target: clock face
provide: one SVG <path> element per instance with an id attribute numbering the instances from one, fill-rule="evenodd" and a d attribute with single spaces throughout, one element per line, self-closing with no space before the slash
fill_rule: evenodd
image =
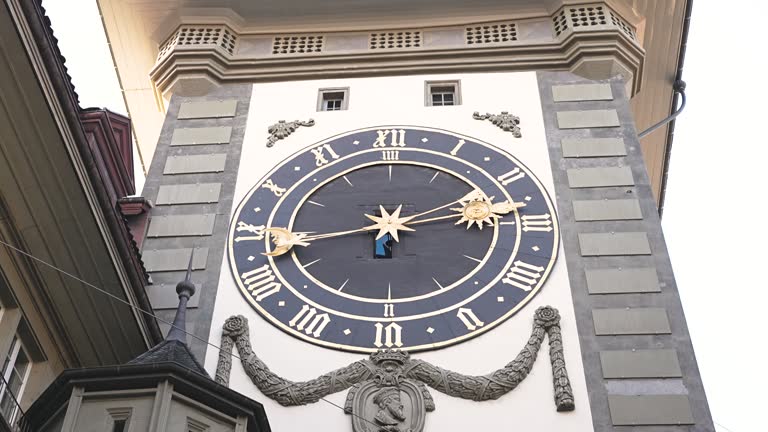
<path id="1" fill-rule="evenodd" d="M 373 128 L 341 135 L 303 149 L 276 167 L 247 194 L 235 213 L 230 230 L 229 253 L 233 275 L 243 295 L 260 314 L 281 329 L 304 340 L 328 347 L 364 352 L 393 347 L 413 351 L 438 348 L 479 335 L 510 317 L 533 297 L 543 285 L 556 259 L 559 237 L 556 214 L 547 193 L 531 172 L 510 154 L 472 138 L 438 130 L 403 126 Z"/>

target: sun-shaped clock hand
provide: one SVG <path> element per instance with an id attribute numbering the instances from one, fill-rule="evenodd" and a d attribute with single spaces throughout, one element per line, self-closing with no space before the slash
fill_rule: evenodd
<path id="1" fill-rule="evenodd" d="M 456 225 L 467 222 L 467 230 L 475 223 L 482 230 L 484 222 L 492 226 L 495 220 L 526 205 L 525 203 L 514 202 L 509 200 L 497 203 L 492 202 L 495 197 L 489 197 L 480 190 L 476 189 L 457 200 L 436 208 L 411 216 L 411 220 L 408 222 L 408 226 L 448 219 L 460 218 Z M 447 215 L 424 219 L 418 219 L 418 217 L 440 210 L 455 204 L 461 205 L 461 207 L 449 209 L 458 213 Z"/>
<path id="2" fill-rule="evenodd" d="M 515 202 L 509 200 L 496 203 L 492 202 L 495 197 L 488 197 L 480 191 L 473 191 L 476 193 L 467 195 L 465 200 L 461 201 L 462 207 L 450 209 L 455 212 L 462 218 L 454 224 L 457 225 L 467 222 L 467 230 L 475 223 L 482 230 L 484 224 L 494 225 L 494 221 L 511 212 L 525 206 L 525 203 Z"/>

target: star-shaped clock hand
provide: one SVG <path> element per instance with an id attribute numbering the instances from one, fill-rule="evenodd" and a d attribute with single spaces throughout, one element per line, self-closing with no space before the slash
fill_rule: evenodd
<path id="1" fill-rule="evenodd" d="M 386 234 L 390 234 L 395 241 L 399 242 L 398 231 L 415 231 L 414 229 L 406 226 L 406 223 L 416 216 L 400 217 L 400 213 L 402 209 L 402 205 L 399 206 L 390 214 L 380 205 L 381 216 L 373 216 L 367 214 L 364 216 L 377 223 L 363 228 L 367 230 L 379 230 L 376 237 L 377 241 Z"/>
<path id="2" fill-rule="evenodd" d="M 352 230 L 326 233 L 310 233 L 304 232 L 294 233 L 285 228 L 274 227 L 265 229 L 275 246 L 273 250 L 261 254 L 268 256 L 279 256 L 284 254 L 291 250 L 294 246 L 300 246 L 307 247 L 312 242 L 316 240 L 332 238 L 376 230 L 378 230 L 376 240 L 388 233 L 397 241 L 399 242 L 398 231 L 415 231 L 414 229 L 404 225 L 414 216 L 404 217 L 400 217 L 400 213 L 402 209 L 402 204 L 395 211 L 390 214 L 380 205 L 381 216 L 364 215 L 368 218 L 377 223 L 375 224 Z"/>

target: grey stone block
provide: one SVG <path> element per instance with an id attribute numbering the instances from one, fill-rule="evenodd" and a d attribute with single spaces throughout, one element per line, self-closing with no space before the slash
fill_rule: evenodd
<path id="1" fill-rule="evenodd" d="M 591 168 L 575 168 L 566 170 L 570 188 L 586 188 L 603 187 L 626 186 L 633 186 L 635 183 L 630 167 L 595 167 Z"/>
<path id="2" fill-rule="evenodd" d="M 606 83 L 601 83 L 597 84 L 582 84 L 560 85 L 556 85 L 552 87 L 553 100 L 556 102 L 579 101 L 612 100 L 613 96 L 610 84 Z"/>
<path id="3" fill-rule="evenodd" d="M 656 269 L 652 267 L 648 268 L 605 269 L 586 269 L 585 272 L 587 283 L 587 287 L 590 294 L 614 294 L 637 293 L 645 293 L 660 292 L 659 282 Z"/>
<path id="4" fill-rule="evenodd" d="M 607 200 L 579 200 L 573 202 L 574 216 L 576 221 L 595 221 L 618 220 L 631 220 L 642 219 L 642 214 L 639 201 L 635 199 Z"/>
<path id="5" fill-rule="evenodd" d="M 616 232 L 614 233 L 582 233 L 578 234 L 580 248 L 582 256 L 610 256 L 633 255 L 649 255 L 652 253 L 646 232 Z"/>
<path id="6" fill-rule="evenodd" d="M 177 118 L 182 119 L 217 118 L 235 117 L 238 100 L 224 100 L 222 101 L 203 101 L 182 103 Z"/>
<path id="7" fill-rule="evenodd" d="M 192 248 L 181 248 L 179 249 L 153 250 L 145 250 L 142 254 L 143 261 L 148 272 L 171 271 L 182 271 L 187 269 Z M 193 269 L 197 270 L 205 268 L 207 262 L 208 248 L 196 248 L 193 262 Z"/>
<path id="8" fill-rule="evenodd" d="M 221 172 L 225 169 L 227 154 L 205 154 L 201 155 L 179 156 L 168 157 L 164 169 L 163 173 L 167 175 L 178 174 Z"/>
<path id="9" fill-rule="evenodd" d="M 369 38 L 367 33 L 344 33 L 346 34 L 327 35 L 324 48 L 324 51 L 329 52 L 354 51 L 368 49 L 368 42 Z"/>
<path id="10" fill-rule="evenodd" d="M 166 185 L 160 186 L 156 203 L 158 205 L 184 204 L 201 203 L 212 203 L 218 201 L 221 187 L 220 183 L 211 183 L 209 184 L 194 184 L 172 185 Z"/>
<path id="11" fill-rule="evenodd" d="M 568 271 L 573 306 L 579 325 L 575 328 L 582 346 L 590 348 L 582 350 L 585 384 L 589 397 L 588 406 L 579 406 L 590 411 L 594 431 L 627 431 L 668 432 L 672 431 L 711 432 L 715 430 L 711 417 L 691 344 L 658 217 L 655 199 L 646 170 L 635 130 L 629 100 L 625 92 L 625 83 L 619 76 L 610 80 L 615 101 L 606 102 L 560 103 L 552 101 L 553 85 L 594 84 L 568 72 L 548 72 L 538 71 L 539 89 L 555 191 L 554 197 L 560 209 L 560 227 L 563 238 L 563 255 L 559 259 L 565 258 L 570 269 L 602 267 L 654 267 L 660 281 L 664 282 L 663 293 L 654 295 L 640 294 L 597 296 L 590 293 L 584 273 L 577 271 Z M 639 199 L 644 217 L 642 221 L 601 222 L 588 224 L 598 226 L 594 231 L 616 231 L 621 226 L 628 226 L 622 231 L 647 231 L 654 252 L 654 256 L 582 257 L 576 239 L 578 233 L 584 231 L 585 222 L 574 222 L 572 199 L 625 199 L 630 197 Z M 610 166 L 610 160 L 602 158 L 576 160 L 563 158 L 565 140 L 592 139 L 587 137 L 621 137 L 626 147 L 618 155 L 595 154 L 594 157 L 621 156 L 621 165 L 631 167 L 635 183 L 631 194 L 625 194 L 625 187 L 608 187 L 600 189 L 575 190 L 570 188 L 566 169 L 578 166 Z M 690 394 L 690 406 L 696 421 L 696 426 L 614 427 L 608 404 L 608 395 L 656 395 L 661 394 Z M 647 349 L 653 347 L 673 347 L 677 353 L 683 378 L 629 379 L 604 379 L 601 364 L 596 358 L 600 351 L 617 350 Z M 641 335 L 597 336 L 590 320 L 595 307 L 652 306 L 666 308 L 673 331 L 670 335 Z M 559 110 L 584 109 L 616 108 L 622 126 L 618 128 L 589 130 L 559 129 L 555 112 Z M 578 149 L 567 156 L 588 156 L 582 149 Z"/>
<path id="12" fill-rule="evenodd" d="M 595 110 L 573 111 L 561 111 L 556 113 L 558 126 L 561 129 L 593 128 L 616 127 L 621 126 L 615 109 L 608 109 L 606 110 Z"/>
<path id="13" fill-rule="evenodd" d="M 623 138 L 562 138 L 561 143 L 564 158 L 595 157 L 627 156 L 627 152 Z"/>
<path id="14" fill-rule="evenodd" d="M 684 395 L 647 395 L 639 396 L 617 395 L 608 395 L 608 404 L 613 426 L 638 426 L 694 424 L 693 417 L 688 396 Z"/>
<path id="15" fill-rule="evenodd" d="M 176 309 L 178 306 L 179 299 L 175 289 L 176 284 L 157 284 L 147 286 L 146 291 L 150 299 L 153 309 L 157 310 L 162 309 Z M 191 309 L 199 306 L 200 295 L 194 295 L 188 300 L 187 307 Z M 200 293 L 201 286 L 199 284 L 195 284 L 196 290 L 196 294 Z"/>
<path id="16" fill-rule="evenodd" d="M 149 237 L 169 237 L 198 236 L 211 235 L 213 231 L 216 214 L 204 214 L 202 215 L 185 215 L 163 216 L 156 216 L 151 219 L 147 235 Z"/>
<path id="17" fill-rule="evenodd" d="M 628 378 L 676 378 L 682 375 L 676 351 L 672 349 L 659 349 L 654 350 L 610 351 L 601 351 L 600 355 L 603 377 L 607 379 Z"/>
<path id="18" fill-rule="evenodd" d="M 173 132 L 170 145 L 175 146 L 205 145 L 212 144 L 225 144 L 230 143 L 232 128 L 228 126 L 222 126 L 220 127 L 177 128 Z"/>
<path id="19" fill-rule="evenodd" d="M 671 331 L 666 309 L 662 308 L 611 308 L 609 309 L 593 309 L 592 312 L 595 330 L 595 335 L 637 335 L 660 334 L 669 334 Z"/>

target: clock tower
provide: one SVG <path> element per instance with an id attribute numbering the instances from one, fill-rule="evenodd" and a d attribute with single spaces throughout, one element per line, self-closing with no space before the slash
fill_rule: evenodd
<path id="1" fill-rule="evenodd" d="M 264 404 L 272 430 L 389 431 L 497 430 L 510 427 L 534 430 L 619 431 L 630 425 L 641 430 L 707 431 L 713 428 L 659 222 L 657 204 L 663 182 L 654 163 L 667 141 L 640 143 L 635 125 L 644 115 L 669 110 L 648 94 L 672 91 L 650 75 L 671 67 L 655 51 L 661 42 L 653 34 L 670 19 L 649 5 L 637 8 L 624 1 L 363 2 L 353 7 L 344 2 L 230 2 L 224 10 L 214 2 L 158 1 L 159 14 L 127 0 L 100 0 L 112 46 L 127 42 L 129 24 L 115 17 L 130 17 L 153 31 L 130 41 L 155 47 L 147 68 L 149 91 L 125 90 L 135 127 L 148 176 L 143 195 L 154 203 L 143 245 L 143 260 L 154 282 L 146 288 L 160 317 L 173 313 L 174 285 L 194 249 L 193 268 L 199 294 L 189 305 L 190 331 L 222 348 L 191 343 L 193 351 L 217 381 Z M 119 47 L 115 57 L 123 83 L 144 80 L 136 72 L 141 56 L 130 65 Z M 150 97 L 163 114 L 142 111 Z M 674 2 L 677 13 L 684 14 L 685 2 Z"/>

